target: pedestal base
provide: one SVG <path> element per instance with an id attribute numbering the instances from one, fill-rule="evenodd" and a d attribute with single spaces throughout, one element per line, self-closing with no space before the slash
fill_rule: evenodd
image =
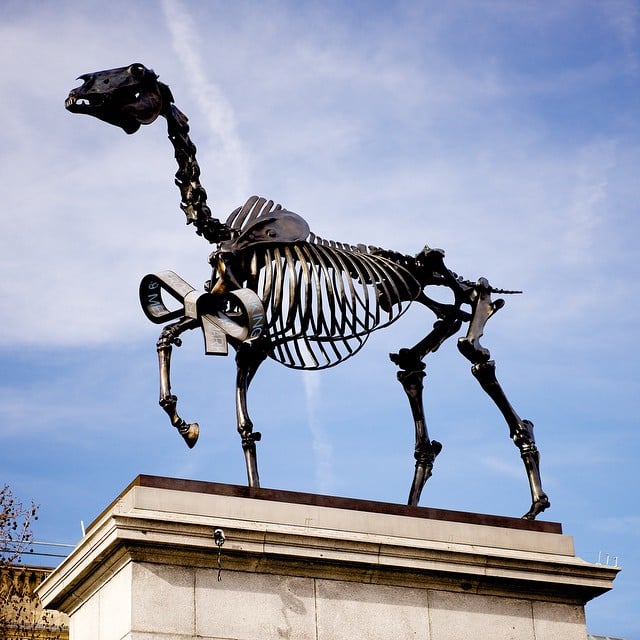
<path id="1" fill-rule="evenodd" d="M 587 563 L 574 556 L 572 539 L 562 534 L 560 525 L 421 508 L 170 479 L 139 476 L 91 526 L 77 548 L 38 589 L 44 605 L 70 614 L 70 640 L 250 640 L 273 638 L 309 640 L 398 639 L 441 640 L 486 639 L 523 640 L 586 640 L 584 603 L 611 588 L 617 569 Z M 219 557 L 213 531 L 220 527 L 226 538 Z"/>

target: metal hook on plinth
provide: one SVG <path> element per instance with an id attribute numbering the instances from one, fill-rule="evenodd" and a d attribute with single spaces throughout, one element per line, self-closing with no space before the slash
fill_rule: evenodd
<path id="1" fill-rule="evenodd" d="M 219 528 L 215 528 L 213 533 L 214 541 L 218 548 L 217 564 L 218 568 L 218 575 L 217 577 L 218 581 L 222 581 L 221 574 L 222 569 L 221 562 L 221 550 L 224 543 L 226 539 L 223 529 Z"/>

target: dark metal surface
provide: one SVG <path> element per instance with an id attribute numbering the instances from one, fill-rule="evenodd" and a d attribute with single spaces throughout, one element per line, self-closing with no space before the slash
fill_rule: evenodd
<path id="1" fill-rule="evenodd" d="M 467 334 L 458 340 L 458 349 L 471 363 L 474 376 L 504 416 L 512 438 L 523 460 L 531 492 L 531 507 L 523 518 L 532 519 L 550 505 L 542 487 L 532 422 L 520 418 L 507 399 L 495 375 L 495 365 L 488 350 L 479 343 L 487 320 L 505 304 L 503 299 L 492 300 L 492 294 L 519 293 L 493 288 L 484 277 L 474 282 L 459 277 L 444 265 L 444 251 L 427 247 L 414 256 L 378 248 L 327 241 L 312 234 L 305 219 L 264 198 L 252 196 L 223 222 L 212 217 L 200 179 L 200 171 L 186 116 L 175 107 L 169 87 L 158 80 L 154 72 L 138 63 L 125 67 L 82 75 L 83 85 L 71 91 L 64 106 L 71 112 L 89 114 L 131 133 L 163 116 L 166 120 L 178 167 L 176 178 L 187 223 L 215 247 L 209 259 L 213 271 L 204 291 L 199 292 L 171 271 L 145 276 L 140 287 L 140 301 L 147 317 L 157 324 L 166 324 L 157 343 L 160 373 L 160 403 L 190 448 L 197 443 L 199 424 L 185 422 L 177 412 L 177 397 L 171 393 L 170 366 L 172 347 L 181 345 L 181 333 L 200 327 L 204 334 L 206 354 L 227 355 L 229 345 L 236 351 L 236 412 L 250 487 L 260 487 L 255 444 L 262 436 L 254 431 L 247 407 L 247 390 L 261 363 L 268 357 L 290 368 L 314 370 L 335 366 L 358 352 L 372 332 L 396 321 L 414 301 L 429 308 L 437 318 L 432 330 L 419 343 L 389 356 L 399 369 L 397 376 L 408 398 L 415 425 L 415 470 L 408 503 L 416 506 L 442 445 L 428 436 L 423 405 L 424 358 L 467 324 Z M 454 295 L 452 304 L 443 304 L 425 295 L 426 286 L 445 286 Z M 173 297 L 174 309 L 166 305 L 167 295 Z"/>

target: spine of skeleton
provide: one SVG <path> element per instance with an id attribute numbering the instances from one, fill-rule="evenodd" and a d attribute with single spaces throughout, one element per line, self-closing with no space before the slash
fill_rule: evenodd
<path id="1" fill-rule="evenodd" d="M 174 148 L 175 158 L 178 165 L 178 170 L 175 175 L 175 182 L 180 190 L 181 196 L 180 207 L 185 214 L 188 224 L 194 224 L 197 233 L 212 243 L 218 243 L 230 238 L 230 232 L 228 226 L 212 216 L 211 211 L 207 204 L 207 194 L 200 181 L 200 168 L 196 158 L 196 147 L 190 138 L 189 131 L 188 119 L 172 102 L 171 94 L 168 87 L 165 88 L 168 99 L 163 114 L 167 121 L 168 136 Z"/>

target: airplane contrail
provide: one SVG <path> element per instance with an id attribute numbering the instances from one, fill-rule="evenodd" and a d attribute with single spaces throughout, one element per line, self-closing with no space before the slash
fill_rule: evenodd
<path id="1" fill-rule="evenodd" d="M 178 0 L 163 0 L 162 4 L 166 20 L 172 39 L 172 46 L 184 68 L 187 85 L 194 98 L 196 104 L 203 115 L 211 131 L 221 142 L 220 156 L 224 158 L 224 164 L 231 167 L 232 178 L 234 185 L 234 199 L 240 201 L 247 197 L 249 171 L 247 157 L 240 137 L 237 131 L 236 119 L 234 109 L 218 86 L 210 80 L 205 70 L 205 65 L 201 57 L 193 44 L 196 28 L 185 6 Z"/>

